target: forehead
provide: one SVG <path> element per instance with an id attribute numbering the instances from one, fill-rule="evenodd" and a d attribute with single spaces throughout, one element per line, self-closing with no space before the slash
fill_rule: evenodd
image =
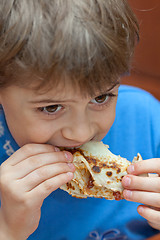
<path id="1" fill-rule="evenodd" d="M 89 92 L 85 92 L 78 86 L 75 87 L 73 84 L 66 84 L 68 85 L 63 84 L 59 84 L 58 86 L 50 88 L 50 89 L 46 91 L 42 91 L 42 88 L 41 91 L 33 91 L 35 97 L 40 98 L 44 96 L 44 97 L 46 96 L 48 98 L 58 100 L 72 99 L 76 100 L 92 98 L 105 94 L 108 92 L 109 92 L 117 86 L 119 85 L 119 82 L 115 82 L 114 84 L 111 84 L 104 87 L 103 90 L 99 90 L 95 91 L 90 94 Z"/>
<path id="2" fill-rule="evenodd" d="M 119 84 L 119 79 L 110 82 L 106 81 L 102 82 L 104 83 L 95 84 L 93 80 L 90 84 L 90 89 L 88 85 L 87 86 L 88 81 L 87 79 L 85 83 L 85 78 L 82 82 L 78 79 L 72 79 L 65 75 L 64 75 L 60 77 L 56 77 L 54 76 L 48 81 L 43 81 L 41 84 L 40 78 L 37 78 L 33 77 L 33 82 L 27 87 L 33 91 L 34 95 L 44 95 L 53 96 L 64 98 L 68 96 L 75 96 L 73 97 L 79 96 L 82 98 L 94 97 L 100 95 L 101 95 L 112 89 L 117 85 Z"/>
<path id="3" fill-rule="evenodd" d="M 33 90 L 32 91 L 31 90 L 33 99 L 38 100 L 45 99 L 46 101 L 50 99 L 53 99 L 56 103 L 56 101 L 71 100 L 83 100 L 92 97 L 88 94 L 84 94 L 82 90 L 81 92 L 81 89 L 77 87 L 76 88 L 72 85 L 71 84 L 67 84 L 66 86 L 63 84 L 59 84 L 58 86 L 54 87 L 52 87 L 48 90 L 40 89 L 39 91 Z M 100 95 L 99 91 L 97 91 L 96 95 Z"/>
<path id="4" fill-rule="evenodd" d="M 108 82 L 107 80 L 102 82 L 97 82 L 96 79 L 83 79 L 73 78 L 73 77 L 63 73 L 60 75 L 58 74 L 50 76 L 45 76 L 40 74 L 33 71 L 27 71 L 25 72 L 21 72 L 21 74 L 18 74 L 14 82 L 11 86 L 15 87 L 13 86 L 21 87 L 16 89 L 18 91 L 22 89 L 25 95 L 25 97 L 21 96 L 24 98 L 40 99 L 43 97 L 49 98 L 60 100 L 71 98 L 74 99 L 78 98 L 79 99 L 93 98 L 100 95 L 104 94 L 115 86 L 119 84 L 119 79 L 116 79 Z M 88 84 L 89 81 L 89 86 Z"/>

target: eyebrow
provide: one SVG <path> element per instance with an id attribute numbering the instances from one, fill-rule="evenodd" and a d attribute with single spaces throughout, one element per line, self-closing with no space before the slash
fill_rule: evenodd
<path id="1" fill-rule="evenodd" d="M 53 99 L 47 98 L 49 99 L 36 100 L 30 101 L 28 102 L 34 104 L 47 103 L 45 104 L 50 103 L 56 103 L 56 102 L 60 103 L 64 102 L 62 103 L 67 102 L 76 102 L 72 99 L 61 100 L 57 99 Z"/>
<path id="2" fill-rule="evenodd" d="M 105 93 L 109 92 L 118 85 L 120 85 L 120 81 L 119 80 L 115 82 L 110 88 L 105 90 L 106 91 L 101 92 L 100 95 L 107 94 Z"/>
<path id="3" fill-rule="evenodd" d="M 59 102 L 57 103 L 72 102 L 76 102 L 76 100 L 72 99 L 63 99 L 65 100 L 53 99 L 47 98 L 45 99 L 37 100 L 29 101 L 29 103 L 34 104 L 39 104 L 44 103 L 49 104 Z M 121 83 L 118 81 L 116 83 L 115 81 L 115 85 L 114 83 L 110 88 L 105 91 L 102 92 L 98 95 L 96 96 L 100 96 L 106 94 L 108 92 L 109 92 L 115 87 Z"/>

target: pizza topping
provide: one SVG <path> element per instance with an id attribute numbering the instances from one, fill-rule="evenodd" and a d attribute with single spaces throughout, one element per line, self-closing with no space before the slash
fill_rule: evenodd
<path id="1" fill-rule="evenodd" d="M 110 171 L 106 172 L 106 175 L 110 177 L 111 175 L 112 177 L 112 173 L 113 172 Z"/>
<path id="2" fill-rule="evenodd" d="M 117 168 L 117 174 L 121 172 L 121 169 L 119 168 Z"/>
<path id="3" fill-rule="evenodd" d="M 90 174 L 89 180 L 87 186 L 87 188 L 91 189 L 92 187 L 93 189 L 94 184 L 93 183 L 94 181 L 91 175 Z"/>
<path id="4" fill-rule="evenodd" d="M 69 182 L 67 183 L 66 184 L 68 188 L 68 189 L 72 189 L 75 190 L 75 188 L 76 187 L 72 186 L 73 185 Z"/>
<path id="5" fill-rule="evenodd" d="M 114 199 L 118 201 L 122 199 L 121 193 L 118 191 L 114 192 L 113 191 L 113 196 L 116 198 Z"/>
<path id="6" fill-rule="evenodd" d="M 95 173 L 100 173 L 101 171 L 101 169 L 97 166 L 93 166 L 92 169 Z"/>

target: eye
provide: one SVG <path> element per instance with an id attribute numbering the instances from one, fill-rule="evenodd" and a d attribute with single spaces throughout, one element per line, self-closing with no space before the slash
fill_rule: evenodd
<path id="1" fill-rule="evenodd" d="M 99 105 L 106 103 L 108 101 L 109 97 L 109 95 L 105 94 L 102 95 L 97 97 L 91 100 L 91 103 L 97 104 L 101 104 Z"/>
<path id="2" fill-rule="evenodd" d="M 62 109 L 62 106 L 60 105 L 49 105 L 51 106 L 41 107 L 39 109 L 40 111 L 45 113 L 48 114 L 54 114 L 58 112 Z"/>

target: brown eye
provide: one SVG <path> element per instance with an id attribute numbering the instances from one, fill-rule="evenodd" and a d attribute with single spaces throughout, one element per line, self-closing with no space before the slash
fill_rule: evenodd
<path id="1" fill-rule="evenodd" d="M 108 99 L 109 96 L 105 94 L 100 96 L 99 96 L 94 99 L 91 101 L 92 103 L 101 104 L 105 103 Z"/>
<path id="2" fill-rule="evenodd" d="M 108 100 L 108 96 L 106 95 L 103 95 L 96 97 L 95 100 L 97 103 L 102 103 L 106 101 L 107 98 Z"/>
<path id="3" fill-rule="evenodd" d="M 49 105 L 51 106 L 42 107 L 41 106 L 40 111 L 45 113 L 52 114 L 58 112 L 60 109 L 61 111 L 62 106 L 60 105 Z"/>
<path id="4" fill-rule="evenodd" d="M 56 111 L 58 109 L 58 105 L 53 105 L 45 107 L 46 111 L 51 113 Z"/>

